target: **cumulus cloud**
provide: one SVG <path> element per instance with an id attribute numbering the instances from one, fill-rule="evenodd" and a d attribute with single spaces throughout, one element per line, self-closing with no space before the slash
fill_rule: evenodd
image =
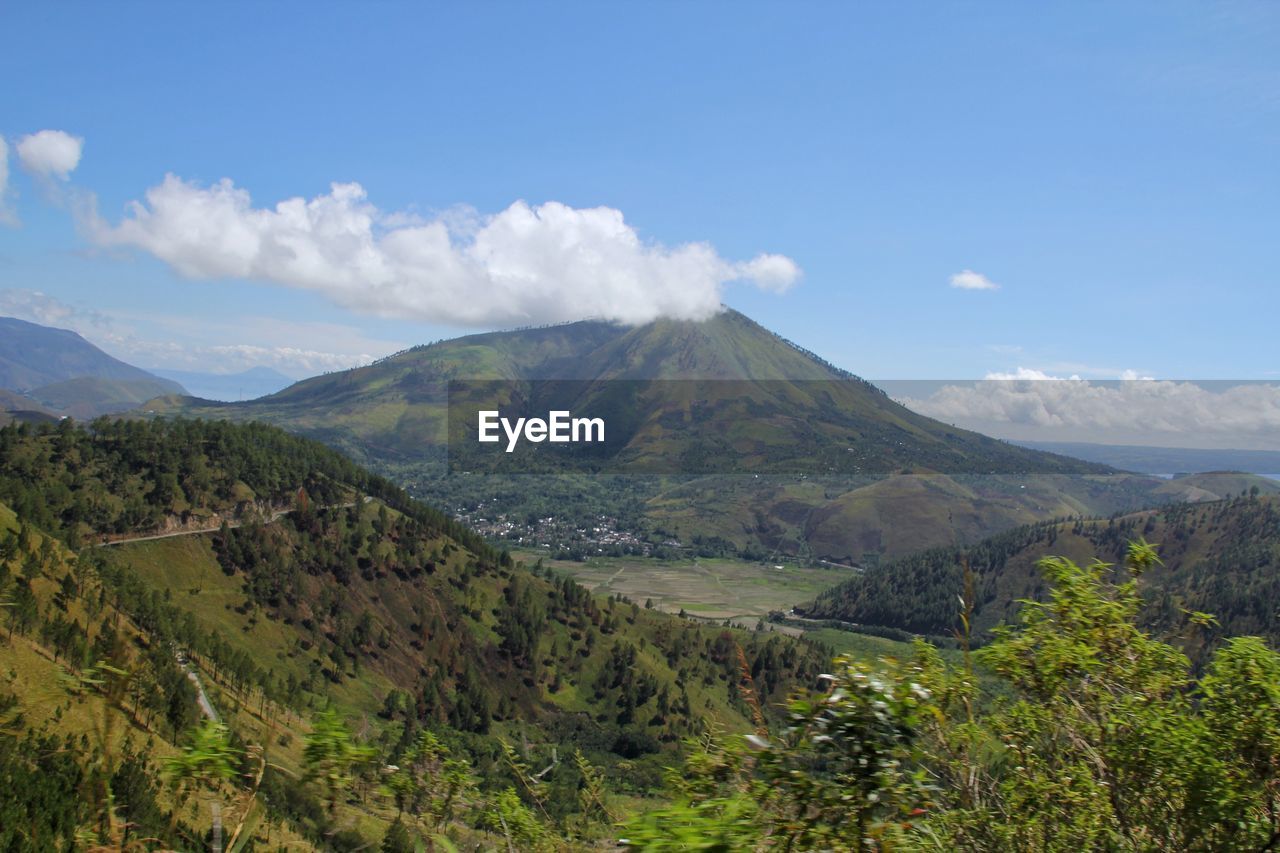
<path id="1" fill-rule="evenodd" d="M 966 269 L 949 277 L 950 287 L 965 290 L 995 290 L 1001 286 L 992 281 L 982 274 L 968 269 Z"/>
<path id="2" fill-rule="evenodd" d="M 762 254 L 748 262 L 739 265 L 738 278 L 752 282 L 762 289 L 778 293 L 783 293 L 790 289 L 799 279 L 802 273 L 798 265 L 790 257 L 774 254 Z"/>
<path id="3" fill-rule="evenodd" d="M 144 201 L 131 202 L 122 221 L 111 225 L 92 210 L 87 215 L 88 233 L 101 246 L 136 247 L 164 261 L 186 277 L 197 279 L 252 279 L 318 292 L 340 305 L 377 315 L 469 326 L 548 323 L 592 317 L 638 325 L 661 316 L 703 320 L 720 311 L 723 286 L 739 280 L 776 293 L 798 281 L 802 271 L 789 257 L 764 253 L 742 263 L 724 259 L 708 243 L 667 246 L 643 240 L 617 209 L 603 207 L 576 209 L 554 201 L 534 206 L 521 201 L 494 215 L 459 210 L 428 219 L 381 211 L 370 203 L 359 183 L 333 184 L 329 192 L 311 199 L 290 198 L 270 208 L 254 206 L 248 192 L 226 179 L 207 187 L 170 175 L 146 192 Z"/>
<path id="4" fill-rule="evenodd" d="M 1121 380 L 1103 381 L 1056 377 L 1040 371 L 1021 368 L 1012 373 L 991 373 L 985 381 L 949 384 L 915 400 L 907 396 L 899 401 L 921 414 L 999 436 L 1019 440 L 1066 440 L 1132 444 L 1280 450 L 1280 384 L 1263 382 L 1198 382 L 1143 379 L 1131 371 Z"/>
<path id="5" fill-rule="evenodd" d="M 60 130 L 50 130 L 46 129 L 23 137 L 16 143 L 16 152 L 20 163 L 24 170 L 40 178 L 55 178 L 66 181 L 78 165 L 82 154 L 84 140 Z"/>

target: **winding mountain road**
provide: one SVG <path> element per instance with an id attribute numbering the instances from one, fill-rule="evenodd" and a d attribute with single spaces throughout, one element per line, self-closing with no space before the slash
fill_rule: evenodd
<path id="1" fill-rule="evenodd" d="M 199 676 L 184 655 L 180 653 L 174 653 L 177 661 L 197 691 L 197 701 L 203 715 L 208 719 L 214 722 L 220 722 L 220 717 L 210 701 Z M 221 805 L 215 798 L 210 802 L 212 830 L 211 847 L 212 853 L 221 853 L 222 847 L 222 832 Z"/>
<path id="2" fill-rule="evenodd" d="M 107 547 L 138 542 L 158 540 L 183 536 L 206 534 L 219 531 L 222 526 L 221 521 L 218 525 L 202 528 L 175 531 L 166 533 L 137 536 L 117 539 L 96 543 L 92 543 L 92 547 Z M 271 516 L 261 523 L 271 524 L 277 521 L 282 517 L 296 511 L 293 509 L 286 509 L 273 512 Z M 320 509 L 349 508 L 355 506 L 355 501 L 342 504 L 319 507 Z M 246 522 L 242 520 L 227 521 L 227 528 L 237 528 L 243 526 Z M 364 496 L 362 502 L 366 504 L 374 500 L 373 496 Z"/>

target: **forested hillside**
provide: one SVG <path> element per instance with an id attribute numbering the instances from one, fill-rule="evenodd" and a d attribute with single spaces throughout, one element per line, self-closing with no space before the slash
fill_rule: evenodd
<path id="1" fill-rule="evenodd" d="M 6 850 L 68 846 L 77 833 L 107 839 L 127 830 L 192 846 L 213 826 L 208 800 L 221 801 L 228 835 L 235 821 L 252 837 L 347 849 L 429 831 L 467 840 L 528 820 L 523 839 L 608 833 L 608 823 L 579 792 L 586 784 L 603 799 L 664 797 L 661 768 L 708 725 L 748 730 L 772 714 L 791 689 L 813 684 L 827 657 L 821 648 L 781 636 L 695 624 L 618 599 L 597 599 L 571 581 L 513 563 L 468 531 L 322 446 L 266 427 L 193 422 L 101 422 L 87 428 L 14 426 L 0 430 L 0 502 L 0 586 L 6 641 L 0 648 L 0 686 L 8 725 L 0 749 L 3 814 L 42 814 L 29 823 L 7 821 Z M 234 751 L 232 778 L 220 780 L 198 756 L 224 748 Z M 82 758 L 57 757 L 42 785 L 22 783 L 40 776 L 47 748 L 74 741 Z M 201 728 L 196 684 L 202 684 L 227 729 Z M 453 767 L 449 806 L 432 799 L 431 771 Z M 383 778 L 388 765 L 406 768 L 401 777 Z M 182 766 L 203 779 L 183 783 Z"/>
<path id="2" fill-rule="evenodd" d="M 811 618 L 830 619 L 933 636 L 950 636 L 959 624 L 958 596 L 964 595 L 963 565 L 968 564 L 973 581 L 973 627 L 981 640 L 999 623 L 1012 620 L 1023 599 L 1042 599 L 1047 588 L 1035 563 L 1049 553 L 1083 561 L 1094 554 L 1111 563 L 1121 563 L 1127 542 L 1140 536 L 1161 544 L 1162 563 L 1143 575 L 1145 625 L 1171 635 L 1184 629 L 1189 611 L 1211 613 L 1217 622 L 1208 636 L 1261 635 L 1276 643 L 1280 635 L 1280 499 L 1256 493 L 1199 504 L 1182 504 L 1110 518 L 1061 520 L 1017 528 L 962 549 L 932 549 L 870 569 L 833 588 L 799 611 Z"/>
<path id="3" fill-rule="evenodd" d="M 352 500 L 357 493 L 373 497 L 481 554 L 490 552 L 481 538 L 440 512 L 410 499 L 388 480 L 369 474 L 342 455 L 318 443 L 295 438 L 280 430 L 257 424 L 236 425 L 213 421 L 149 421 L 99 419 L 84 429 L 67 419 L 52 427 L 16 426 L 0 430 L 0 498 L 25 521 L 65 539 L 70 545 L 126 533 L 135 535 L 160 532 L 178 525 L 216 524 L 219 519 L 296 506 L 301 491 L 312 505 L 328 506 Z"/>

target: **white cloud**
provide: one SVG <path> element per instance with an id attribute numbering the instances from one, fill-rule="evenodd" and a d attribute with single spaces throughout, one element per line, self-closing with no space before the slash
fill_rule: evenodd
<path id="1" fill-rule="evenodd" d="M 378 315 L 469 326 L 547 323 L 593 317 L 637 325 L 661 316 L 704 320 L 720 310 L 724 285 L 741 280 L 778 293 L 799 279 L 801 269 L 789 258 L 764 253 L 744 263 L 725 260 L 706 242 L 671 247 L 644 241 L 615 208 L 575 209 L 554 201 L 535 206 L 519 201 L 495 215 L 456 210 L 429 220 L 377 210 L 359 184 L 333 184 L 329 193 L 310 199 L 290 198 L 271 208 L 254 208 L 248 192 L 225 179 L 207 188 L 168 174 L 162 183 L 147 190 L 145 202 L 132 202 L 120 223 L 111 226 L 92 211 L 87 214 L 89 235 L 102 246 L 134 246 L 159 258 L 188 278 L 261 280 L 321 293 L 339 305 Z"/>
<path id="2" fill-rule="evenodd" d="M 1128 370 L 1118 382 L 1057 377 L 1038 370 L 1020 368 L 1014 373 L 990 373 L 985 381 L 944 386 L 923 399 L 901 399 L 904 404 L 921 414 L 995 435 L 1020 440 L 1066 440 L 1174 446 L 1230 447 L 1280 450 L 1280 384 L 1259 382 L 1201 382 L 1153 380 Z"/>
<path id="3" fill-rule="evenodd" d="M 16 143 L 16 152 L 20 163 L 25 170 L 41 178 L 56 178 L 66 181 L 79 164 L 83 148 L 83 138 L 73 136 L 63 131 L 46 129 L 23 137 Z"/>
<path id="4" fill-rule="evenodd" d="M 266 346 L 251 344 L 237 344 L 201 346 L 169 341 L 130 340 L 118 342 L 113 349 L 126 352 L 130 360 L 143 366 L 183 369 L 219 373 L 235 373 L 254 367 L 269 366 L 295 379 L 370 364 L 377 356 L 367 353 L 333 352 L 288 346 Z"/>
<path id="5" fill-rule="evenodd" d="M 951 288 L 967 290 L 995 290 L 1001 286 L 992 281 L 982 274 L 969 269 L 965 269 L 958 273 L 952 275 L 949 280 Z"/>
<path id="6" fill-rule="evenodd" d="M 74 306 L 40 291 L 17 288 L 0 289 L 0 315 L 14 317 L 43 325 L 74 329 L 87 326 L 106 328 L 109 324 L 106 318 L 99 313 Z"/>
<path id="7" fill-rule="evenodd" d="M 798 265 L 789 257 L 773 254 L 761 254 L 749 262 L 740 265 L 740 278 L 754 282 L 759 288 L 779 293 L 786 292 L 798 281 L 802 274 Z"/>
<path id="8" fill-rule="evenodd" d="M 996 372 L 990 372 L 983 378 L 988 381 L 1079 381 L 1081 376 L 1074 374 L 1069 377 L 1061 377 L 1053 376 L 1041 370 L 1019 367 L 1013 373 Z"/>
<path id="9" fill-rule="evenodd" d="M 265 347 L 246 344 L 208 347 L 206 351 L 224 365 L 233 364 L 241 369 L 264 365 L 274 367 L 287 373 L 309 375 L 329 371 L 342 370 L 368 364 L 377 358 L 371 353 L 336 353 L 292 347 Z"/>

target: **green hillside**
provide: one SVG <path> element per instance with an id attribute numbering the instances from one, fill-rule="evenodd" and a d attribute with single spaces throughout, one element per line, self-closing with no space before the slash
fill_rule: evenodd
<path id="1" fill-rule="evenodd" d="M 1028 476 L 974 476 L 927 474 L 891 477 L 841 495 L 808 515 L 803 535 L 813 555 L 825 559 L 863 565 L 904 556 L 941 543 L 961 546 L 975 543 L 995 533 L 1048 518 L 1109 514 L 1167 502 L 1213 501 L 1241 494 L 1256 484 L 1263 494 L 1280 494 L 1280 484 L 1251 474 L 1224 473 L 1185 476 L 1151 488 L 1150 481 L 1125 475 L 1073 476 L 1047 474 Z"/>
<path id="2" fill-rule="evenodd" d="M 931 549 L 869 569 L 818 596 L 813 603 L 796 609 L 804 616 L 935 636 L 950 636 L 959 623 L 958 597 L 964 593 L 963 563 L 973 572 L 974 600 L 973 626 L 978 637 L 987 637 L 997 624 L 1012 622 L 1024 599 L 1042 599 L 1047 588 L 1036 563 L 1050 553 L 1081 562 L 1095 555 L 1112 563 L 1121 564 L 1127 541 L 1142 537 L 1159 544 L 1163 563 L 1144 574 L 1141 581 L 1147 604 L 1142 618 L 1155 630 L 1178 636 L 1187 626 L 1186 612 L 1208 612 L 1217 620 L 1213 630 L 1195 633 L 1196 645 L 1220 636 L 1259 635 L 1280 642 L 1280 569 L 1280 498 L 1258 492 L 1197 504 L 1180 504 L 1115 517 L 1047 522 L 1020 527 L 966 547 Z M 1221 478 L 1204 480 L 1208 486 Z"/>
<path id="3" fill-rule="evenodd" d="M 570 838 L 607 831 L 607 823 L 588 828 L 577 788 L 598 773 L 603 797 L 640 802 L 664 795 L 661 768 L 679 755 L 683 740 L 712 726 L 743 729 L 821 671 L 825 649 L 784 637 L 696 624 L 616 598 L 597 598 L 569 579 L 518 564 L 451 520 L 322 446 L 269 427 L 208 422 L 99 420 L 90 428 L 9 426 L 0 435 L 0 590 L 10 642 L 0 646 L 0 670 L 27 674 L 0 684 L 1 709 L 17 716 L 16 738 L 84 737 L 85 763 L 64 768 L 77 778 L 94 777 L 93 762 L 127 760 L 149 795 L 111 787 L 125 814 L 144 813 L 141 827 L 159 837 L 198 838 L 212 818 L 192 795 L 172 792 L 154 759 L 180 753 L 201 713 L 183 662 L 189 661 L 235 739 L 273 756 L 258 772 L 257 835 L 347 850 L 382 841 L 397 811 L 378 790 L 380 767 L 409 762 L 409 749 L 428 731 L 471 769 L 456 817 L 440 826 L 458 842 L 476 838 L 494 808 L 513 820 L 528 811 Z M 326 728 L 330 707 L 368 755 L 339 795 L 307 780 L 303 743 Z M 29 772 L 26 746 L 9 753 L 10 735 L 0 733 L 0 775 Z M 87 821 L 92 800 L 76 805 L 60 799 L 49 820 Z M 89 708 L 48 721 L 41 707 L 89 702 Z M 95 720 L 110 721 L 115 732 L 94 747 Z M 214 787 L 229 804 L 240 788 L 222 782 Z M 543 772 L 530 791 L 524 765 Z M 51 823 L 37 837 L 51 839 L 61 830 Z M 10 797 L 0 807 L 32 808 Z M 181 820 L 169 812 L 185 800 Z M 149 761 L 138 748 L 152 742 Z"/>
<path id="4" fill-rule="evenodd" d="M 601 598 L 538 564 L 528 567 L 326 447 L 256 423 L 100 420 L 87 429 L 70 423 L 0 428 L 0 848 L 17 851 L 225 849 L 588 851 L 606 849 L 832 850 L 1045 849 L 1044 838 L 1063 838 L 1086 849 L 1264 849 L 1274 834 L 1279 656 L 1242 630 L 1274 635 L 1280 499 L 1255 495 L 1098 520 L 1036 525 L 970 548 L 978 640 L 1003 610 L 1020 624 L 973 654 L 826 633 L 853 655 L 831 662 L 829 648 L 764 630 L 745 631 L 662 613 L 616 595 Z M 864 573 L 861 579 L 910 579 L 911 589 L 881 604 L 936 628 L 956 606 L 954 552 L 928 552 Z M 1030 560 L 1053 552 L 1123 556 L 1124 571 L 1053 561 L 1022 571 Z M 1203 668 L 1138 627 L 1139 618 L 1192 653 Z M 1049 603 L 1012 611 L 1024 589 Z M 1161 538 L 1164 567 L 1140 537 Z M 1185 610 L 1215 607 L 1221 624 Z"/>
<path id="5" fill-rule="evenodd" d="M 1203 473 L 1180 475 L 1164 483 L 1155 490 L 1157 494 L 1178 496 L 1182 500 L 1215 500 L 1246 493 L 1256 488 L 1260 494 L 1280 495 L 1280 481 L 1258 475 L 1236 471 L 1214 471 Z"/>

